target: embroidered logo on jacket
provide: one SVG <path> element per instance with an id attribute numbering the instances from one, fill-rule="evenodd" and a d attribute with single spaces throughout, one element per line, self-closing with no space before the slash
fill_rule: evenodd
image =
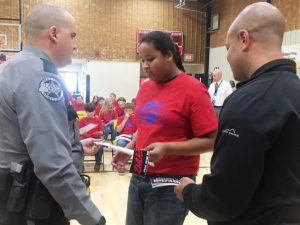
<path id="1" fill-rule="evenodd" d="M 234 136 L 234 137 L 239 138 L 239 134 L 236 133 L 234 129 L 226 129 L 222 130 L 222 133 L 224 133 Z"/>
<path id="2" fill-rule="evenodd" d="M 56 79 L 51 77 L 46 77 L 48 78 L 43 79 L 40 84 L 39 91 L 45 98 L 51 101 L 59 101 L 63 99 L 63 90 L 62 90 L 60 82 Z"/>

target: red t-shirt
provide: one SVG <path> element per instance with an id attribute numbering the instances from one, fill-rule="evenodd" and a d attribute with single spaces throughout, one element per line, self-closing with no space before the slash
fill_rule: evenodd
<path id="1" fill-rule="evenodd" d="M 95 106 L 95 115 L 98 116 L 99 116 L 100 110 L 101 110 L 101 106 L 99 104 Z"/>
<path id="2" fill-rule="evenodd" d="M 119 106 L 118 103 L 118 101 L 117 100 L 113 100 L 113 107 L 115 107 Z"/>
<path id="3" fill-rule="evenodd" d="M 217 122 L 216 115 L 212 106 L 208 92 L 206 88 L 202 83 L 182 72 L 175 78 L 168 82 L 160 84 L 150 80 L 144 83 L 137 94 L 135 111 L 137 130 L 138 129 L 136 147 L 138 149 L 143 149 L 150 144 L 157 142 L 179 142 L 188 140 L 192 138 L 201 136 L 217 129 Z M 200 156 L 184 156 L 166 155 L 163 159 L 155 163 L 155 167 L 148 167 L 147 174 L 161 174 L 184 175 L 197 174 L 199 167 L 199 162 Z"/>
<path id="4" fill-rule="evenodd" d="M 115 110 L 113 109 L 111 110 L 110 110 L 104 113 L 102 112 L 100 112 L 100 118 L 102 122 L 104 125 L 111 121 L 111 120 L 116 119 L 117 119 L 117 114 Z"/>
<path id="5" fill-rule="evenodd" d="M 135 118 L 134 114 L 131 114 L 124 127 L 120 134 L 126 134 L 131 135 L 135 133 L 136 131 L 136 125 Z M 126 116 L 120 116 L 122 117 L 118 117 L 117 122 L 117 126 L 121 124 L 125 117 Z"/>
<path id="6" fill-rule="evenodd" d="M 99 131 L 103 131 L 103 126 L 101 122 L 98 117 L 88 118 L 90 117 L 85 117 L 81 119 L 80 118 L 79 124 L 79 128 L 82 128 L 88 125 L 89 124 L 93 124 L 97 125 L 96 127 L 88 131 L 87 133 L 83 134 L 80 135 L 81 138 L 99 138 Z"/>
<path id="7" fill-rule="evenodd" d="M 123 109 L 118 105 L 115 107 L 114 108 L 117 113 L 118 117 L 125 115 L 124 114 L 124 109 Z"/>
<path id="8" fill-rule="evenodd" d="M 73 107 L 76 112 L 81 111 L 85 111 L 85 104 L 84 103 L 79 105 L 75 103 L 71 105 L 73 106 Z"/>

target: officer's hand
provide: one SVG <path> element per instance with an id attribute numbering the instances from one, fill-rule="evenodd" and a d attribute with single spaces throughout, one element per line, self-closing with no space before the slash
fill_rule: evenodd
<path id="1" fill-rule="evenodd" d="M 175 185 L 174 191 L 178 199 L 182 200 L 183 202 L 183 190 L 187 185 L 191 183 L 195 183 L 195 181 L 187 177 L 184 177 L 180 179 L 180 185 L 179 183 L 176 187 Z"/>
<path id="2" fill-rule="evenodd" d="M 87 156 L 91 155 L 95 155 L 97 152 L 99 148 L 99 145 L 95 145 L 97 144 L 93 143 L 100 140 L 92 138 L 86 138 L 88 139 L 81 140 L 82 146 L 83 144 L 84 155 L 88 155 Z"/>

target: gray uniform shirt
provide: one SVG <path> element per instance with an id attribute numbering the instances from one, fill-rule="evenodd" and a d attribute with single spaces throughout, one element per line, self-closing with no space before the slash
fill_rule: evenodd
<path id="1" fill-rule="evenodd" d="M 56 68 L 47 55 L 38 48 L 32 45 L 28 45 L 25 49 L 10 60 L 0 66 L 0 168 L 10 168 L 11 162 L 21 162 L 29 158 L 33 161 L 35 175 L 39 178 L 62 208 L 66 217 L 70 219 L 75 219 L 84 225 L 94 225 L 100 221 L 101 214 L 86 193 L 84 184 L 74 166 L 71 156 L 71 147 L 67 114 L 66 101 L 63 92 L 65 88 L 61 76 L 54 73 L 44 71 L 44 65 L 43 60 L 47 61 L 55 72 Z"/>

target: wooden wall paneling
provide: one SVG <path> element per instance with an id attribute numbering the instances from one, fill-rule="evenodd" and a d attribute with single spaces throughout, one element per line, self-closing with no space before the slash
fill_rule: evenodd
<path id="1" fill-rule="evenodd" d="M 122 60 L 135 61 L 139 59 L 136 53 L 136 30 L 139 28 L 144 28 L 166 30 L 176 30 L 183 31 L 185 39 L 184 46 L 195 55 L 198 64 L 202 58 L 197 56 L 203 44 L 198 42 L 202 34 L 203 18 L 193 13 L 174 8 L 177 2 L 166 0 L 115 0 L 111 1 L 103 0 L 78 0 L 74 1 L 70 0 L 24 0 L 24 18 L 27 15 L 31 7 L 36 4 L 42 2 L 47 2 L 56 4 L 67 9 L 74 16 L 77 26 L 77 38 L 76 38 L 78 50 L 74 53 L 74 57 L 81 58 L 104 60 Z M 4 3 L 6 9 L 11 3 L 15 8 L 15 2 L 19 0 L 0 0 L 0 3 Z M 3 13 L 3 7 L 1 7 L 0 12 Z M 11 11 L 19 11 L 14 9 Z M 23 40 L 25 40 L 24 33 Z M 193 44 L 194 41 L 198 43 Z"/>
<path id="2" fill-rule="evenodd" d="M 230 25 L 235 18 L 244 7 L 255 2 L 261 2 L 257 0 L 246 0 L 242 1 L 238 0 L 218 0 L 212 4 L 212 14 L 220 12 L 220 30 L 217 31 L 211 34 L 211 47 L 221 46 L 225 44 L 226 33 Z M 290 1 L 282 0 L 272 0 L 272 4 L 279 8 L 283 14 L 285 18 L 286 22 L 286 31 L 297 30 L 295 29 L 300 29 L 300 0 L 288 0 Z"/>
<path id="3" fill-rule="evenodd" d="M 300 0 L 297 0 L 297 5 L 296 10 L 297 10 L 295 15 L 299 15 L 297 16 L 296 17 L 296 29 L 300 29 L 300 15 L 299 17 L 300 13 Z"/>
<path id="4" fill-rule="evenodd" d="M 300 28 L 300 17 L 299 19 L 300 11 L 300 0 L 291 0 L 287 1 L 283 0 L 273 0 L 272 3 L 281 10 L 282 13 L 286 20 L 286 31 L 288 31 L 298 29 Z"/>
<path id="5" fill-rule="evenodd" d="M 19 1 L 17 0 L 1 0 L 0 3 L 1 7 L 0 8 L 0 17 L 4 19 L 0 19 L 0 23 L 9 24 L 18 24 L 19 22 L 14 20 L 10 20 L 11 19 L 20 19 L 19 16 Z M 2 25 L 4 26 L 0 26 L 0 34 L 2 34 L 6 35 L 7 45 L 2 47 L 9 49 L 17 49 L 19 45 L 19 34 L 18 27 L 16 26 L 8 26 Z M 9 19 L 8 20 L 4 20 L 7 19 Z"/>
<path id="6" fill-rule="evenodd" d="M 167 2 L 167 0 L 164 5 L 164 9 L 163 14 L 164 12 L 164 17 L 165 29 L 169 29 L 172 28 L 171 23 L 170 25 L 169 20 L 170 14 L 169 13 L 170 5 L 172 8 L 173 4 L 172 6 L 171 2 Z"/>

